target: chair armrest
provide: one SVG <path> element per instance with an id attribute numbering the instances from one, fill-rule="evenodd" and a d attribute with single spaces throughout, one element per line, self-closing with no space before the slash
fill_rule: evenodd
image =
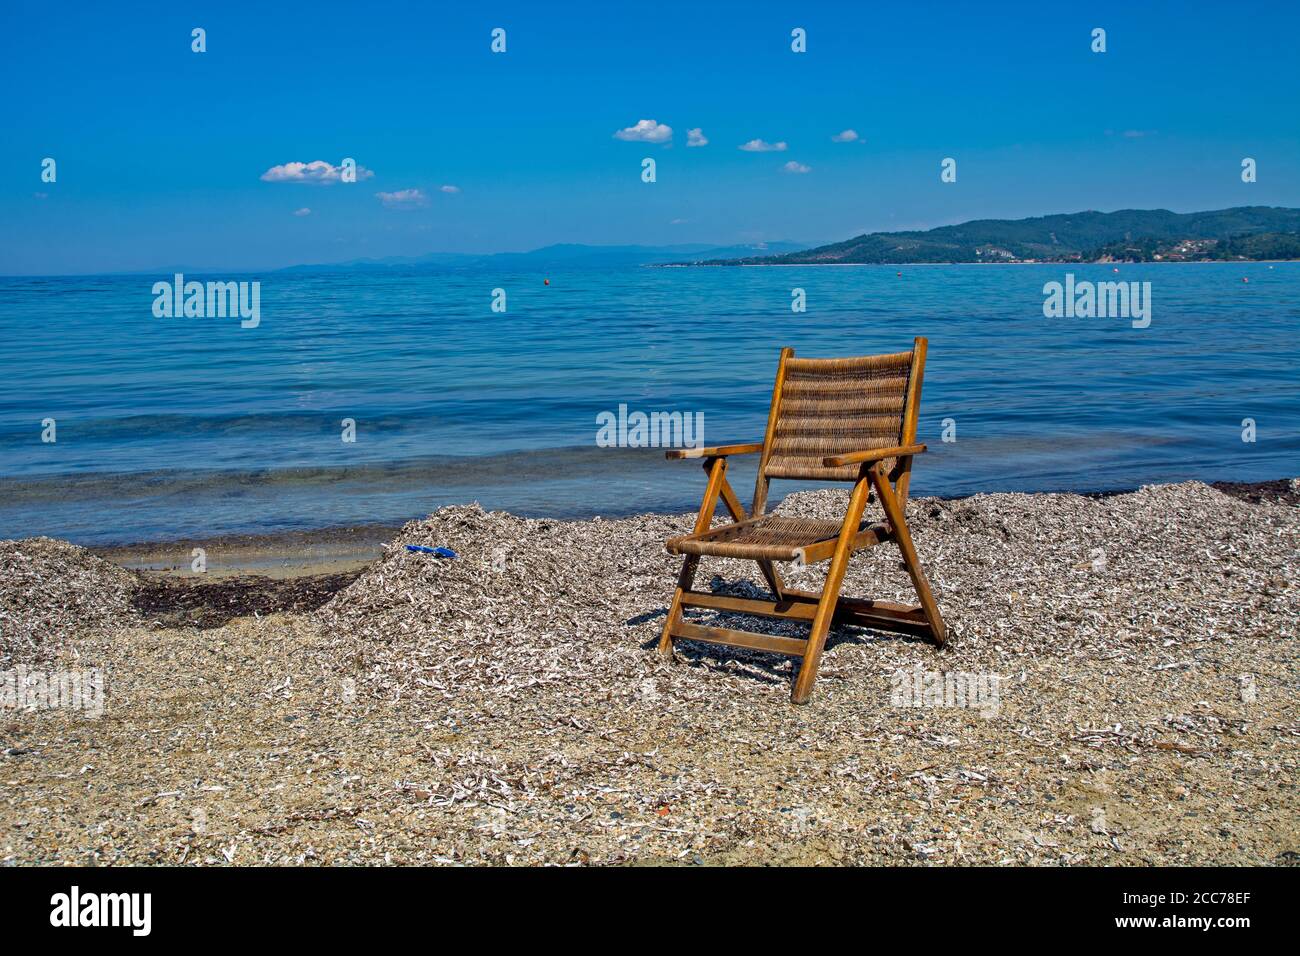
<path id="1" fill-rule="evenodd" d="M 923 443 L 910 445 L 850 452 L 841 455 L 824 457 L 822 461 L 824 466 L 833 467 L 884 460 L 890 458 L 908 456 L 924 452 L 927 448 Z"/>
<path id="2" fill-rule="evenodd" d="M 764 446 L 761 442 L 701 448 L 673 449 L 666 452 L 666 458 L 671 460 L 725 457 L 735 455 L 758 453 L 762 451 Z"/>

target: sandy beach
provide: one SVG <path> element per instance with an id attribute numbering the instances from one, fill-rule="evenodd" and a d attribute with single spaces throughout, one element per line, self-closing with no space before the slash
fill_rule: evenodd
<path id="1" fill-rule="evenodd" d="M 998 494 L 910 501 L 908 519 L 953 634 L 948 650 L 899 635 L 847 627 L 833 630 L 811 705 L 789 705 L 790 662 L 780 657 L 683 642 L 671 664 L 653 653 L 678 566 L 662 542 L 691 524 L 684 513 L 562 523 L 456 506 L 396 530 L 375 528 L 90 550 L 46 539 L 0 542 L 0 669 L 101 669 L 106 685 L 102 717 L 61 709 L 0 708 L 0 863 L 29 864 L 948 864 L 1119 865 L 1292 864 L 1300 860 L 1300 825 L 1295 792 L 1300 725 L 1296 689 L 1297 563 L 1300 523 L 1294 482 L 1253 485 L 1164 484 L 1112 496 Z M 997 675 L 996 707 L 910 706 L 895 695 L 898 673 Z M 882 547 L 851 564 L 845 593 L 911 600 L 895 554 Z M 753 594 L 753 564 L 716 559 L 699 579 L 717 592 Z M 841 491 L 793 494 L 779 510 L 823 519 L 843 513 Z M 453 547 L 455 561 L 407 551 L 406 543 Z M 791 572 L 796 586 L 818 587 L 824 565 Z M 209 572 L 189 572 L 191 548 L 205 548 Z"/>

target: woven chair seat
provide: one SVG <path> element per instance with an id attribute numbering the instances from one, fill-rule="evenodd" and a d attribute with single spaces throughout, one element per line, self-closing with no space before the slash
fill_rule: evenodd
<path id="1" fill-rule="evenodd" d="M 842 525 L 841 521 L 823 520 L 767 515 L 760 518 L 717 527 L 700 533 L 670 539 L 666 543 L 668 552 L 675 554 L 783 561 L 802 561 L 804 548 L 838 538 Z M 859 529 L 867 527 L 864 520 Z"/>

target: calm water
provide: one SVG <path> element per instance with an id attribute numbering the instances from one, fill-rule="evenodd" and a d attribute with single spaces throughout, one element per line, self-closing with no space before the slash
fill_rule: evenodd
<path id="1" fill-rule="evenodd" d="M 449 503 L 470 501 L 529 515 L 579 516 L 696 508 L 703 478 L 694 464 L 662 462 L 662 453 L 596 448 L 597 414 L 618 409 L 704 412 L 707 443 L 761 439 L 778 351 L 785 344 L 810 357 L 905 350 L 916 333 L 930 338 L 920 434 L 932 451 L 918 460 L 914 493 L 951 495 L 983 490 L 1101 490 L 1186 478 L 1252 480 L 1300 474 L 1300 263 L 1121 266 L 1117 276 L 1107 266 L 901 267 L 864 267 L 617 270 L 543 274 L 263 274 L 262 280 L 261 325 L 245 331 L 236 319 L 153 318 L 152 276 L 0 279 L 0 538 L 42 533 L 90 543 L 397 522 Z M 1137 331 L 1124 319 L 1044 319 L 1042 286 L 1071 270 L 1079 280 L 1150 280 L 1154 307 L 1150 328 Z M 508 313 L 489 310 L 494 287 L 508 290 Z M 789 310 L 794 287 L 807 290 L 807 313 Z M 340 441 L 343 418 L 357 421 L 356 443 Z M 1242 419 L 1257 421 L 1258 441 L 1242 442 Z M 57 442 L 40 440 L 45 418 L 57 420 Z M 955 419 L 957 442 L 940 441 L 945 418 Z M 737 461 L 737 487 L 753 478 Z"/>

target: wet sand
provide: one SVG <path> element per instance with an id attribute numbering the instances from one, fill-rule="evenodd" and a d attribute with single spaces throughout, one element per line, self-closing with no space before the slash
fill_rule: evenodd
<path id="1" fill-rule="evenodd" d="M 93 553 L 124 568 L 176 577 L 200 577 L 192 568 L 194 549 L 203 549 L 207 567 L 202 576 L 208 580 L 243 575 L 256 575 L 274 579 L 344 573 L 359 570 L 380 554 L 383 545 L 395 536 L 400 527 L 375 525 L 263 534 L 222 536 L 210 538 L 141 543 L 90 548 Z"/>

